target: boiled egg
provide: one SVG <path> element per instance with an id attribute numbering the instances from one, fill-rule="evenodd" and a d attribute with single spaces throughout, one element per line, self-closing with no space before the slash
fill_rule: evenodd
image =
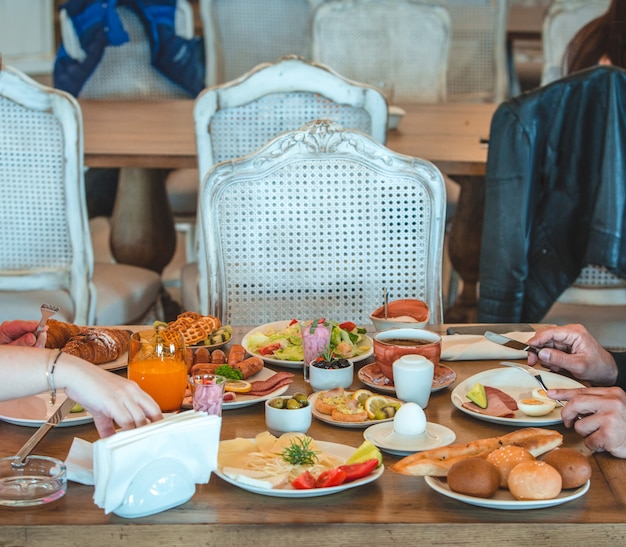
<path id="1" fill-rule="evenodd" d="M 521 398 L 517 403 L 519 408 L 524 414 L 535 417 L 547 415 L 549 413 L 555 408 L 556 402 L 550 399 L 541 397 L 533 397 L 529 398 Z"/>
<path id="2" fill-rule="evenodd" d="M 422 408 L 414 402 L 409 402 L 402 405 L 397 411 L 394 417 L 393 424 L 393 429 L 396 434 L 408 436 L 415 436 L 422 435 L 426 430 L 427 423 L 425 414 Z"/>
<path id="3" fill-rule="evenodd" d="M 542 388 L 534 388 L 532 392 L 532 397 L 538 399 L 543 400 L 548 399 L 546 400 L 551 400 L 548 396 L 546 390 Z"/>

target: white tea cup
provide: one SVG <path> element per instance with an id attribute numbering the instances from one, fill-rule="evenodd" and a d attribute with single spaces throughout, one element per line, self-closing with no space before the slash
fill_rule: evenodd
<path id="1" fill-rule="evenodd" d="M 423 409 L 427 407 L 432 387 L 434 372 L 434 363 L 423 356 L 415 354 L 408 354 L 402 356 L 392 363 L 393 373 L 396 396 L 403 401 L 416 403 Z"/>

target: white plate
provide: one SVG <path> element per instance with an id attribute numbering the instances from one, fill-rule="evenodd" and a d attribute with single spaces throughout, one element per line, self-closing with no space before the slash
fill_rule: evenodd
<path id="1" fill-rule="evenodd" d="M 448 428 L 442 425 L 428 422 L 426 428 L 426 434 L 414 437 L 410 436 L 403 436 L 395 433 L 393 427 L 393 421 L 373 425 L 366 429 L 363 435 L 365 439 L 371 442 L 381 449 L 391 454 L 403 456 L 409 455 L 414 453 L 449 445 L 454 441 L 456 437 L 454 432 Z"/>
<path id="2" fill-rule="evenodd" d="M 446 496 L 471 505 L 488 508 L 504 510 L 525 510 L 545 508 L 562 504 L 576 499 L 584 495 L 588 491 L 590 484 L 589 480 L 582 486 L 577 489 L 571 490 L 562 490 L 560 494 L 555 498 L 547 500 L 532 500 L 520 501 L 516 500 L 508 490 L 503 489 L 499 489 L 493 498 L 478 498 L 457 493 L 450 490 L 445 479 L 441 477 L 437 477 L 425 476 L 425 481 L 432 489 Z"/>
<path id="3" fill-rule="evenodd" d="M 222 406 L 223 410 L 235 409 L 253 405 L 267 400 L 274 397 L 281 395 L 286 392 L 289 387 L 289 384 L 280 387 L 271 393 L 263 396 L 255 396 L 247 395 L 244 393 L 236 393 L 236 401 L 224 402 Z M 247 381 L 261 381 L 266 380 L 275 375 L 277 373 L 270 369 L 264 367 L 259 372 L 247 379 Z M 191 408 L 191 396 L 185 398 L 182 407 L 185 408 Z"/>
<path id="4" fill-rule="evenodd" d="M 360 368 L 357 374 L 359 380 L 365 385 L 373 389 L 386 394 L 395 395 L 395 387 L 390 380 L 383 376 L 376 362 L 364 366 Z M 446 388 L 456 381 L 456 372 L 446 365 L 438 364 L 435 369 L 435 373 L 431 390 L 433 393 Z M 370 380 L 366 374 L 367 369 L 375 373 L 381 374 L 380 379 L 388 383 L 376 383 Z"/>
<path id="5" fill-rule="evenodd" d="M 262 488 L 243 484 L 232 479 L 224 475 L 219 468 L 215 473 L 225 481 L 244 490 L 263 495 L 276 497 L 297 498 L 303 498 L 323 496 L 338 493 L 353 488 L 359 487 L 377 480 L 384 473 L 384 465 L 382 465 L 366 477 L 334 487 L 306 489 L 302 490 L 294 489 L 290 487 L 278 489 Z M 316 441 L 317 446 L 326 453 L 344 461 L 348 459 L 354 452 L 356 448 L 341 444 L 321 441 Z"/>
<path id="6" fill-rule="evenodd" d="M 453 405 L 461 411 L 478 419 L 493 423 L 527 427 L 553 425 L 561 423 L 560 406 L 556 407 L 552 412 L 544 416 L 534 417 L 526 415 L 519 410 L 515 412 L 513 418 L 489 416 L 477 413 L 463 407 L 462 403 L 467 400 L 466 394 L 476 382 L 500 389 L 517 400 L 522 396 L 530 396 L 532 390 L 540 386 L 536 380 L 521 370 L 508 367 L 502 367 L 481 372 L 467 379 L 456 386 L 451 395 Z M 584 388 L 583 384 L 567 377 L 546 371 L 541 373 L 542 378 L 549 388 Z"/>
<path id="7" fill-rule="evenodd" d="M 392 422 L 394 418 L 389 418 L 382 420 L 368 420 L 361 422 L 345 422 L 333 420 L 332 416 L 319 412 L 315 407 L 315 401 L 320 392 L 316 392 L 308 396 L 309 401 L 312 406 L 312 415 L 323 422 L 341 427 L 353 429 L 363 429 L 375 424 L 379 424 L 387 422 Z M 392 399 L 402 405 L 404 403 L 398 399 L 384 395 L 390 399 Z"/>
<path id="8" fill-rule="evenodd" d="M 65 394 L 64 390 L 58 390 L 55 405 L 49 405 L 49 400 L 50 394 L 47 392 L 36 395 L 10 400 L 0 402 L 0 420 L 17 425 L 33 427 L 38 427 L 44 424 L 67 398 Z M 92 415 L 84 411 L 77 413 L 70 413 L 55 427 L 65 427 L 85 424 L 93 421 Z"/>
<path id="9" fill-rule="evenodd" d="M 268 364 L 289 368 L 302 368 L 303 364 L 303 361 L 292 361 L 280 360 L 254 353 L 248 349 L 248 345 L 247 343 L 251 334 L 258 332 L 265 332 L 272 330 L 277 332 L 287 327 L 291 322 L 289 319 L 284 321 L 278 321 L 259 326 L 248 332 L 242 339 L 242 345 L 250 355 L 254 355 L 260 357 Z M 373 354 L 373 341 L 369 336 L 365 336 L 365 338 L 360 344 L 369 344 L 369 350 L 361 355 L 350 359 L 352 362 L 357 363 L 369 357 Z"/>

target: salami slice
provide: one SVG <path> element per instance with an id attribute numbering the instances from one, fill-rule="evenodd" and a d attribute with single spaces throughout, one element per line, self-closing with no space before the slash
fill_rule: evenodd
<path id="1" fill-rule="evenodd" d="M 290 384 L 293 380 L 294 373 L 284 372 L 279 372 L 265 380 L 251 382 L 252 386 L 252 390 L 245 395 L 264 396 L 269 394 L 281 387 Z"/>
<path id="2" fill-rule="evenodd" d="M 474 403 L 469 401 L 463 403 L 463 407 L 473 412 L 494 417 L 513 417 L 515 412 L 518 408 L 516 401 L 512 397 L 501 390 L 490 386 L 485 386 L 485 391 L 487 395 L 487 408 L 483 409 Z"/>

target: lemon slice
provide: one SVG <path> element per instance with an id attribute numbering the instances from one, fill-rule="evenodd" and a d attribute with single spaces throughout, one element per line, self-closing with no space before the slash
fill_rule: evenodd
<path id="1" fill-rule="evenodd" d="M 246 393 L 252 390 L 252 386 L 251 383 L 244 380 L 234 380 L 232 381 L 227 381 L 225 385 L 225 391 L 233 392 L 238 393 Z"/>
<path id="2" fill-rule="evenodd" d="M 372 395 L 366 399 L 363 405 L 370 419 L 375 419 L 376 412 L 384 406 L 388 405 L 390 403 L 386 397 L 379 395 Z"/>
<path id="3" fill-rule="evenodd" d="M 358 403 L 362 406 L 364 405 L 366 400 L 374 394 L 370 391 L 366 389 L 359 389 L 354 392 L 353 391 L 352 397 L 353 399 L 358 401 Z"/>

